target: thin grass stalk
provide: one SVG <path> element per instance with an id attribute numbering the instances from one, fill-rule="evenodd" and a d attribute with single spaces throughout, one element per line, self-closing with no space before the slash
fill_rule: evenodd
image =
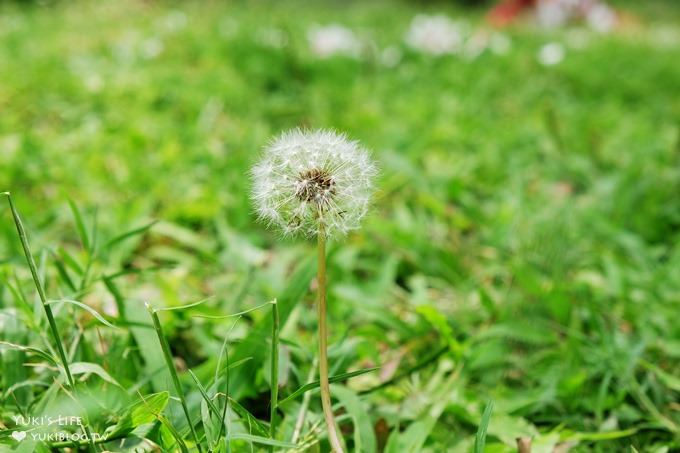
<path id="1" fill-rule="evenodd" d="M 329 441 L 333 451 L 336 453 L 343 453 L 342 445 L 337 432 L 332 409 L 329 379 L 327 332 L 327 305 L 326 282 L 326 240 L 324 226 L 323 222 L 320 222 L 318 236 L 318 269 L 317 273 L 318 287 L 318 324 L 319 346 L 319 365 L 320 389 L 321 399 L 325 422 L 327 426 Z"/>
<path id="2" fill-rule="evenodd" d="M 271 384 L 270 411 L 270 438 L 274 439 L 276 434 L 277 419 L 279 363 L 279 315 L 277 302 L 275 299 L 272 304 L 272 334 L 271 357 L 270 382 Z M 273 453 L 274 451 L 274 446 L 270 446 L 269 451 Z"/>
<path id="3" fill-rule="evenodd" d="M 25 229 L 13 202 L 10 192 L 3 193 L 7 196 L 12 214 L 22 246 L 30 271 L 49 324 L 51 333 L 56 344 L 59 356 L 70 388 L 77 396 L 75 383 L 56 323 L 51 307 L 47 302 L 47 298 L 33 257 L 30 248 Z M 96 451 L 95 444 L 88 422 L 82 425 L 89 442 L 89 447 L 91 451 Z"/>
<path id="4" fill-rule="evenodd" d="M 173 361 L 168 342 L 163 333 L 159 318 L 155 309 L 154 309 L 147 302 L 146 306 L 152 318 L 155 330 L 157 334 L 162 350 L 166 365 L 172 378 L 174 386 L 180 400 L 183 410 L 196 445 L 199 452 L 202 452 L 199 440 L 190 416 L 184 393 Z"/>
<path id="5" fill-rule="evenodd" d="M 291 441 L 291 443 L 296 444 L 298 440 L 304 425 L 305 420 L 307 411 L 311 398 L 312 392 L 305 392 L 295 425 Z M 316 373 L 317 361 L 315 360 L 311 367 L 306 382 L 310 382 L 313 380 Z"/>
<path id="6" fill-rule="evenodd" d="M 231 453 L 230 424 L 230 419 L 228 418 L 229 402 L 230 376 L 229 370 L 230 368 L 230 364 L 228 344 L 228 339 L 231 332 L 240 318 L 240 316 L 234 322 L 226 335 L 219 355 L 215 373 L 215 381 L 217 384 L 219 374 L 221 357 L 224 355 L 226 360 L 226 368 L 225 403 L 221 417 L 220 430 L 217 437 L 218 439 L 222 437 L 222 433 L 226 430 L 224 440 L 226 452 Z"/>
<path id="7" fill-rule="evenodd" d="M 225 404 L 224 409 L 222 415 L 222 419 L 221 426 L 218 438 L 221 436 L 223 429 L 226 429 L 225 436 L 225 447 L 227 453 L 231 453 L 230 425 L 230 421 L 228 417 L 229 403 L 229 386 L 230 382 L 229 371 L 229 362 L 228 349 L 226 353 L 227 374 L 226 379 L 225 400 Z"/>

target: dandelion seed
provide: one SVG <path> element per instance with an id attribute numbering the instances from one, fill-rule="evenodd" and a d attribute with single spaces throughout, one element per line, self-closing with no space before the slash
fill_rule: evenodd
<path id="1" fill-rule="evenodd" d="M 278 228 L 286 235 L 317 236 L 320 224 L 326 237 L 339 236 L 357 228 L 367 211 L 376 169 L 367 152 L 356 142 L 348 140 L 345 135 L 323 130 L 313 131 L 292 130 L 282 134 L 266 147 L 261 161 L 252 168 L 253 190 L 252 197 L 260 219 L 267 224 Z"/>

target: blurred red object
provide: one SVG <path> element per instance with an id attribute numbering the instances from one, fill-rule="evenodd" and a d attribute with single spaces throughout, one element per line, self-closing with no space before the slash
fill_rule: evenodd
<path id="1" fill-rule="evenodd" d="M 487 17 L 488 21 L 492 24 L 500 27 L 508 25 L 514 21 L 523 11 L 536 5 L 537 0 L 502 0 L 499 4 L 494 7 L 489 13 Z"/>

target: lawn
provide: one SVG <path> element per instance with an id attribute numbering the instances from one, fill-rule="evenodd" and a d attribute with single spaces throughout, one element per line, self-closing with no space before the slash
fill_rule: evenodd
<path id="1" fill-rule="evenodd" d="M 88 448 L 92 451 L 198 451 L 194 431 L 203 451 L 330 451 L 317 385 L 301 387 L 317 378 L 316 256 L 314 240 L 284 237 L 258 222 L 251 199 L 251 169 L 272 137 L 294 127 L 342 130 L 369 150 L 380 171 L 371 208 L 360 229 L 328 243 L 329 358 L 336 418 L 348 452 L 517 452 L 517 438 L 531 438 L 532 452 L 680 452 L 680 9 L 674 1 L 615 2 L 624 19 L 612 33 L 599 33 L 580 25 L 545 30 L 528 20 L 498 32 L 484 23 L 484 9 L 447 2 L 170 1 L 68 2 L 0 2 L 0 192 L 8 190 L 23 222 L 54 323 L 48 322 L 5 195 L 0 198 L 0 451 L 41 452 L 73 446 L 81 425 L 105 439 Z M 442 14 L 460 22 L 469 47 L 453 55 L 429 55 L 412 49 L 403 38 L 417 14 Z M 318 56 L 309 37 L 331 23 L 353 32 L 355 47 L 340 55 Z M 275 299 L 280 322 L 278 349 L 278 428 L 270 438 L 272 321 Z M 59 348 L 62 344 L 75 386 L 66 375 Z M 169 368 L 159 338 L 167 340 Z M 159 319 L 156 330 L 147 303 Z"/>

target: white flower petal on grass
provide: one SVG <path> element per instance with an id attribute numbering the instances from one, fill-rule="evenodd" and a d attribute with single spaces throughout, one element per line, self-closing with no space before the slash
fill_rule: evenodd
<path id="1" fill-rule="evenodd" d="M 542 0 L 544 1 L 539 1 L 536 7 L 536 19 L 541 26 L 547 28 L 555 28 L 563 26 L 571 19 L 573 6 L 568 3 L 568 2 L 556 0 Z"/>
<path id="2" fill-rule="evenodd" d="M 359 56 L 361 48 L 361 44 L 353 32 L 349 29 L 343 26 L 335 24 L 321 27 L 317 26 L 310 29 L 307 34 L 308 41 L 312 51 L 315 55 L 321 58 L 327 58 L 336 55 L 343 55 L 355 57 Z"/>
<path id="3" fill-rule="evenodd" d="M 412 21 L 409 29 L 406 35 L 405 40 L 408 46 L 415 50 L 436 56 L 455 53 L 460 50 L 464 42 L 464 38 L 463 27 L 446 16 L 442 15 L 431 16 L 425 15 L 417 15 Z"/>
<path id="4" fill-rule="evenodd" d="M 617 18 L 615 13 L 611 8 L 606 5 L 601 3 L 597 3 L 588 9 L 586 13 L 586 21 L 591 28 L 602 33 L 606 33 L 612 30 L 616 24 Z"/>
<path id="5" fill-rule="evenodd" d="M 562 44 L 555 42 L 551 42 L 546 44 L 542 46 L 538 53 L 537 58 L 540 63 L 545 66 L 552 66 L 560 63 L 564 59 L 565 55 L 565 50 Z"/>
<path id="6" fill-rule="evenodd" d="M 576 20 L 583 20 L 593 29 L 603 33 L 611 31 L 616 24 L 617 19 L 616 14 L 613 9 L 603 2 L 598 0 L 539 0 L 536 6 L 536 17 L 539 24 L 547 28 L 556 28 L 566 25 L 568 22 Z"/>
<path id="7" fill-rule="evenodd" d="M 253 183 L 252 198 L 260 220 L 270 226 L 278 228 L 284 235 L 313 237 L 318 233 L 321 222 L 326 236 L 341 236 L 359 227 L 361 220 L 367 212 L 373 188 L 373 179 L 377 171 L 367 152 L 355 141 L 349 140 L 345 135 L 326 130 L 306 131 L 295 129 L 282 134 L 267 146 L 260 161 L 250 170 Z"/>

